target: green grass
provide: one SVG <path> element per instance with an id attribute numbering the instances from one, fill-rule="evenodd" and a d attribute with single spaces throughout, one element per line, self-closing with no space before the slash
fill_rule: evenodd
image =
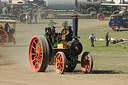
<path id="1" fill-rule="evenodd" d="M 93 56 L 94 60 L 94 70 L 111 70 L 124 72 L 128 72 L 128 43 L 120 44 L 110 44 L 109 47 L 106 47 L 105 44 L 107 42 L 103 41 L 96 41 L 95 43 L 95 47 L 91 47 L 91 43 L 88 38 L 91 33 L 93 33 L 94 34 L 96 38 L 100 38 L 105 39 L 105 36 L 108 31 L 110 33 L 109 36 L 114 38 L 116 37 L 123 38 L 127 38 L 128 31 L 124 31 L 118 32 L 112 31 L 107 25 L 107 21 L 106 24 L 102 24 L 105 21 L 99 23 L 101 23 L 101 25 L 100 25 L 93 27 L 93 26 L 89 28 L 81 29 L 79 31 L 80 40 L 84 48 L 83 50 L 86 51 L 90 51 Z M 126 29 L 122 28 L 120 29 L 124 30 Z M 94 20 L 93 22 L 97 21 L 98 20 Z M 92 20 L 87 20 L 90 21 Z M 85 26 L 86 28 L 86 25 Z"/>

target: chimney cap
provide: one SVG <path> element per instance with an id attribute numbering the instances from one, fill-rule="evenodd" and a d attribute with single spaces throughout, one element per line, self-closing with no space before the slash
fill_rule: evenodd
<path id="1" fill-rule="evenodd" d="M 79 15 L 74 15 L 71 17 L 75 18 L 79 18 Z"/>

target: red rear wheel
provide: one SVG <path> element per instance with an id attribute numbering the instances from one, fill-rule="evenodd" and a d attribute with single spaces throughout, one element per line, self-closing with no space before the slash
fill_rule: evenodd
<path id="1" fill-rule="evenodd" d="M 105 19 L 105 15 L 102 13 L 101 13 L 97 15 L 97 18 L 101 21 Z"/>
<path id="2" fill-rule="evenodd" d="M 120 30 L 120 26 L 112 26 L 112 30 L 115 31 L 119 31 Z"/>
<path id="3" fill-rule="evenodd" d="M 0 47 L 1 47 L 5 46 L 8 42 L 8 38 L 9 40 L 7 32 L 2 29 L 0 29 Z"/>
<path id="4" fill-rule="evenodd" d="M 112 29 L 114 31 L 116 31 L 117 27 L 118 26 L 113 26 Z"/>
<path id="5" fill-rule="evenodd" d="M 30 65 L 33 71 L 37 71 L 40 72 L 45 71 L 48 65 L 49 61 L 49 46 L 47 40 L 46 41 L 45 37 L 41 36 L 36 36 L 34 37 L 33 37 L 30 43 L 29 48 L 29 59 Z"/>
<path id="6" fill-rule="evenodd" d="M 65 72 L 66 66 L 66 58 L 64 53 L 62 52 L 57 52 L 56 56 L 55 57 L 54 63 L 56 71 L 58 74 L 63 74 L 64 70 Z"/>
<path id="7" fill-rule="evenodd" d="M 93 59 L 90 53 L 88 52 L 84 52 L 81 59 L 81 66 L 84 73 L 90 73 L 92 71 L 93 65 Z"/>

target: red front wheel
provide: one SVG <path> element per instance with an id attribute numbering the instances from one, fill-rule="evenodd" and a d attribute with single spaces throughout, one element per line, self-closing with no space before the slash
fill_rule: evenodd
<path id="1" fill-rule="evenodd" d="M 57 52 L 56 56 L 55 57 L 54 63 L 56 72 L 59 74 L 63 74 L 64 70 L 65 72 L 66 66 L 66 58 L 64 53 L 62 52 Z"/>
<path id="2" fill-rule="evenodd" d="M 7 32 L 2 29 L 0 29 L 0 47 L 1 47 L 5 46 L 8 42 L 9 37 L 8 36 Z"/>
<path id="3" fill-rule="evenodd" d="M 49 46 L 47 41 L 45 37 L 41 36 L 36 36 L 34 37 L 33 37 L 30 43 L 29 48 L 29 59 L 30 65 L 33 71 L 41 72 L 46 70 L 47 67 L 49 62 Z"/>
<path id="4" fill-rule="evenodd" d="M 93 59 L 90 53 L 91 52 L 84 52 L 81 59 L 81 67 L 84 73 L 88 73 L 92 72 L 93 64 Z"/>

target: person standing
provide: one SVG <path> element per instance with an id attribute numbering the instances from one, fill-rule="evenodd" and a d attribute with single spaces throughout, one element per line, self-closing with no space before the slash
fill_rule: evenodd
<path id="1" fill-rule="evenodd" d="M 94 47 L 94 40 L 96 40 L 94 34 L 93 36 L 93 32 L 89 37 L 89 40 L 91 40 L 91 47 Z"/>
<path id="2" fill-rule="evenodd" d="M 34 15 L 35 23 L 37 23 L 37 14 Z"/>
<path id="3" fill-rule="evenodd" d="M 110 41 L 109 37 L 109 33 L 108 31 L 105 37 L 106 43 L 106 47 L 109 46 L 109 41 Z"/>
<path id="4" fill-rule="evenodd" d="M 28 15 L 29 17 L 29 12 L 27 12 L 25 17 L 26 19 L 26 24 L 28 24 L 28 17 L 29 19 Z"/>
<path id="5" fill-rule="evenodd" d="M 10 26 L 9 25 L 7 22 L 5 25 L 5 30 L 8 34 Z"/>

